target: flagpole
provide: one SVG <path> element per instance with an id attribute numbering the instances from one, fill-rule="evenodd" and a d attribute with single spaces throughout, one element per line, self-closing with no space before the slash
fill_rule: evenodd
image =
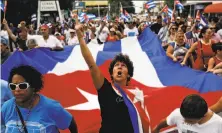
<path id="1" fill-rule="evenodd" d="M 6 16 L 7 3 L 7 0 L 5 0 L 4 7 L 4 20 Z"/>
<path id="2" fill-rule="evenodd" d="M 165 5 L 160 12 L 160 13 L 163 12 L 163 11 L 166 7 L 168 5 Z"/>

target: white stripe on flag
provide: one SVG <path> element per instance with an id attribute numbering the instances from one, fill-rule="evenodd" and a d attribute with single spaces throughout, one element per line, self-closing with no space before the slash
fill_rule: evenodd
<path id="1" fill-rule="evenodd" d="M 141 47 L 137 38 L 138 37 L 128 37 L 121 40 L 122 52 L 123 53 L 129 55 L 130 58 L 133 63 L 134 67 L 134 74 L 133 79 L 134 79 L 147 86 L 156 87 L 164 87 L 160 80 L 159 79 L 155 69 L 149 58 L 146 53 L 142 51 Z M 142 70 L 144 71 L 141 71 Z"/>
<path id="2" fill-rule="evenodd" d="M 61 63 L 57 63 L 53 70 L 47 73 L 53 73 L 57 75 L 62 75 L 73 72 L 80 70 L 89 70 L 87 64 L 86 64 L 84 59 L 81 53 L 80 46 L 81 45 L 78 45 L 74 47 L 73 50 L 68 58 L 65 62 Z M 98 46 L 94 44 L 90 44 L 86 45 L 88 46 L 92 54 L 95 61 L 96 61 L 97 56 L 98 52 L 99 50 L 100 52 L 102 48 L 103 50 L 103 46 Z"/>

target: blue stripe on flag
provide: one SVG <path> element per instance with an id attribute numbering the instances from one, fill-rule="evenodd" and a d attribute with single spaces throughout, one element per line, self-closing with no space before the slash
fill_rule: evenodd
<path id="1" fill-rule="evenodd" d="M 0 7 L 3 12 L 4 12 L 4 4 L 2 0 L 0 0 Z"/>
<path id="2" fill-rule="evenodd" d="M 53 69 L 58 62 L 63 62 L 67 60 L 74 47 L 72 46 L 66 46 L 64 51 L 50 51 L 49 49 L 43 48 L 34 49 L 30 51 L 19 52 L 19 51 L 14 52 L 14 54 L 10 56 L 6 62 L 2 65 L 2 73 L 1 72 L 2 79 L 7 80 L 10 71 L 13 67 L 21 65 L 29 65 L 33 66 L 37 69 L 43 74 L 44 74 Z M 43 63 L 44 61 L 44 65 Z"/>
<path id="3" fill-rule="evenodd" d="M 185 67 L 182 66 L 178 63 L 173 62 L 171 59 L 166 56 L 165 52 L 162 47 L 160 41 L 152 31 L 148 28 L 146 28 L 143 33 L 139 36 L 138 40 L 140 44 L 142 49 L 146 52 L 147 55 L 150 59 L 154 67 L 161 82 L 164 86 L 176 86 L 174 85 L 182 86 L 193 89 L 197 90 L 196 91 L 204 93 L 205 92 L 222 91 L 222 77 L 217 76 L 211 73 L 207 73 L 200 71 L 191 69 L 191 68 L 184 66 Z"/>
<path id="4" fill-rule="evenodd" d="M 150 56 L 148 57 L 155 56 L 164 56 L 166 55 L 165 52 L 162 47 L 160 39 L 154 34 L 152 32 L 148 26 L 144 31 L 138 38 L 138 40 L 140 44 L 143 51 L 147 51 L 145 52 Z"/>
<path id="5" fill-rule="evenodd" d="M 106 62 L 106 61 L 114 58 L 115 56 L 116 55 L 120 53 L 121 52 L 110 52 L 106 51 L 108 52 L 100 51 L 99 51 L 97 55 L 96 62 L 97 65 L 99 66 Z"/>
<path id="6" fill-rule="evenodd" d="M 104 45 L 103 51 L 108 51 L 113 52 L 111 51 L 116 52 L 121 52 L 122 51 L 121 48 L 121 41 L 119 40 L 120 41 L 110 42 L 105 42 Z"/>
<path id="7" fill-rule="evenodd" d="M 131 121 L 132 125 L 133 125 L 134 133 L 139 133 L 139 129 L 138 120 L 137 112 L 132 102 L 128 99 L 126 94 L 125 93 L 119 85 L 115 84 L 115 86 L 119 91 L 121 94 L 123 98 L 124 102 L 126 105 L 127 106 Z"/>

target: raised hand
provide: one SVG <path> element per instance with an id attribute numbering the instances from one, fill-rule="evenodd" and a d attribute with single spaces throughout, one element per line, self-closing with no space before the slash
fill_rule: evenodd
<path id="1" fill-rule="evenodd" d="M 75 26 L 75 28 L 78 38 L 80 38 L 84 37 L 84 34 L 83 25 L 79 23 L 78 22 Z"/>

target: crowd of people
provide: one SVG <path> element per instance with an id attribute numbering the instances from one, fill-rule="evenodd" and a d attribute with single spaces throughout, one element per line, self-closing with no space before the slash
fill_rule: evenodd
<path id="1" fill-rule="evenodd" d="M 102 44 L 109 41 L 116 41 L 125 37 L 136 36 L 140 35 L 146 27 L 149 27 L 159 38 L 162 42 L 162 46 L 166 51 L 166 55 L 172 59 L 173 61 L 181 63 L 181 65 L 186 65 L 194 69 L 212 72 L 218 75 L 221 75 L 221 65 L 222 57 L 221 53 L 222 31 L 222 19 L 218 17 L 211 17 L 208 21 L 208 26 L 200 26 L 200 20 L 188 17 L 187 19 L 177 16 L 175 22 L 158 15 L 156 20 L 134 18 L 130 21 L 127 22 L 121 19 L 119 21 L 93 20 L 83 24 L 84 28 L 84 39 L 86 43 L 93 42 L 96 44 Z M 50 48 L 52 50 L 63 50 L 63 47 L 67 45 L 78 45 L 79 41 L 74 28 L 76 22 L 70 21 L 66 21 L 62 24 L 60 23 L 50 24 L 43 24 L 35 31 L 33 25 L 26 25 L 26 22 L 22 21 L 16 29 L 11 22 L 9 27 L 7 22 L 4 18 L 1 32 L 0 32 L 2 40 L 2 63 L 9 57 L 16 47 L 21 51 L 29 50 L 33 48 L 44 47 Z"/>
<path id="2" fill-rule="evenodd" d="M 75 16 L 74 21 L 63 23 L 65 24 L 42 24 L 36 31 L 32 25 L 27 25 L 23 20 L 16 29 L 11 23 L 9 27 L 6 19 L 3 20 L 1 33 L 1 64 L 3 64 L 12 53 L 17 49 L 22 52 L 23 51 L 30 50 L 35 48 L 44 47 L 54 51 L 61 51 L 68 45 L 80 45 L 82 54 L 90 70 L 94 85 L 98 93 L 98 100 L 101 108 L 102 120 L 100 133 L 134 133 L 134 128 L 125 102 L 121 102 L 121 105 L 115 102 L 116 98 L 125 94 L 118 94 L 113 88 L 113 86 L 128 86 L 128 83 L 133 75 L 133 63 L 127 55 L 119 54 L 115 56 L 110 65 L 109 70 L 110 76 L 112 81 L 110 82 L 103 76 L 94 60 L 90 51 L 86 45 L 90 42 L 99 45 L 111 41 L 116 41 L 126 37 L 138 36 L 143 33 L 143 30 L 148 27 L 158 36 L 162 43 L 162 47 L 166 50 L 166 55 L 175 62 L 179 62 L 182 66 L 186 65 L 194 69 L 211 72 L 218 75 L 222 75 L 222 18 L 214 17 L 208 20 L 208 26 L 200 26 L 200 21 L 189 18 L 176 17 L 176 21 L 172 22 L 167 18 L 158 15 L 156 20 L 133 18 L 132 21 L 126 22 L 124 20 L 114 21 L 107 21 L 103 20 L 97 21 L 92 20 L 87 23 L 80 24 Z M 3 103 L 1 111 L 1 123 L 6 132 L 13 132 L 10 130 L 16 130 L 16 132 L 30 132 L 30 125 L 26 125 L 26 121 L 36 122 L 39 126 L 44 125 L 44 128 L 40 128 L 42 131 L 55 133 L 60 131 L 57 129 L 68 129 L 73 133 L 78 132 L 76 123 L 72 115 L 63 108 L 58 102 L 38 93 L 43 87 L 43 81 L 41 73 L 29 66 L 19 66 L 12 69 L 8 81 L 8 85 L 14 97 L 7 93 L 8 100 L 2 98 Z M 189 95 L 183 100 L 180 108 L 176 109 L 165 119 L 153 129 L 153 133 L 158 133 L 161 129 L 172 125 L 176 125 L 179 132 L 206 133 L 222 133 L 222 118 L 215 113 L 222 112 L 222 98 L 213 106 L 209 107 L 204 99 L 198 95 Z M 21 121 L 17 123 L 10 123 L 11 120 Z"/>

